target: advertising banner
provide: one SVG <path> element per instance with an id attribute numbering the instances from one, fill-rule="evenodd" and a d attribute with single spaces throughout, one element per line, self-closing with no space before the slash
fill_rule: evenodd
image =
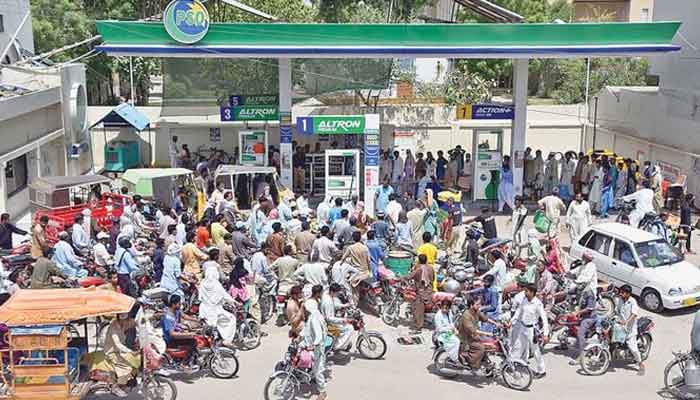
<path id="1" fill-rule="evenodd" d="M 256 131 L 240 131 L 239 134 L 240 162 L 241 165 L 256 166 L 267 166 L 267 131 L 258 130 Z"/>
<path id="2" fill-rule="evenodd" d="M 278 106 L 237 106 L 233 107 L 221 107 L 220 110 L 221 122 L 241 121 L 272 121 L 280 119 L 279 118 Z"/>
<path id="3" fill-rule="evenodd" d="M 512 104 L 465 104 L 457 106 L 456 111 L 456 119 L 461 120 L 510 120 L 514 119 L 515 109 Z"/>
<path id="4" fill-rule="evenodd" d="M 269 94 L 267 95 L 231 95 L 229 98 L 229 105 L 233 107 L 242 106 L 274 106 L 276 107 L 279 103 L 279 98 L 277 94 Z"/>
<path id="5" fill-rule="evenodd" d="M 368 214 L 373 216 L 375 211 L 375 193 L 380 184 L 379 179 L 379 169 L 380 157 L 379 155 L 381 146 L 380 139 L 380 122 L 379 115 L 375 114 L 364 115 L 365 143 L 364 153 L 365 151 L 364 180 L 365 187 L 364 194 L 365 209 Z"/>
<path id="6" fill-rule="evenodd" d="M 310 135 L 313 134 L 323 135 L 344 134 L 364 134 L 366 125 L 365 116 L 353 115 L 355 116 L 323 116 L 301 117 L 297 117 L 297 133 L 302 134 Z"/>

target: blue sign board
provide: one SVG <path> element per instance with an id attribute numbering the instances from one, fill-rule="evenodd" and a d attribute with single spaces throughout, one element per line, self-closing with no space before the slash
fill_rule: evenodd
<path id="1" fill-rule="evenodd" d="M 367 132 L 365 139 L 365 144 L 364 148 L 365 156 L 365 167 L 379 167 L 380 150 L 379 141 L 379 136 L 378 132 Z"/>
<path id="2" fill-rule="evenodd" d="M 489 120 L 505 120 L 514 118 L 514 105 L 492 104 L 473 104 L 471 112 L 471 119 L 478 120 L 476 119 Z"/>
<path id="3" fill-rule="evenodd" d="M 292 131 L 290 126 L 280 126 L 280 143 L 292 143 Z"/>
<path id="4" fill-rule="evenodd" d="M 296 124 L 297 122 L 297 133 L 301 135 L 314 135 L 313 117 L 297 117 Z"/>

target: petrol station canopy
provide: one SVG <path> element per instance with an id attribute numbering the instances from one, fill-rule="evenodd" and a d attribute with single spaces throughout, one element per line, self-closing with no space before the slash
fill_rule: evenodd
<path id="1" fill-rule="evenodd" d="M 97 21 L 97 28 L 104 42 L 98 49 L 111 55 L 159 57 L 210 58 L 411 58 L 434 57 L 459 58 L 566 58 L 604 56 L 639 56 L 659 54 L 680 50 L 680 46 L 672 44 L 672 40 L 681 22 L 620 23 L 520 24 L 300 24 L 274 23 L 212 23 L 206 36 L 195 45 L 184 45 L 172 40 L 161 22 Z"/>

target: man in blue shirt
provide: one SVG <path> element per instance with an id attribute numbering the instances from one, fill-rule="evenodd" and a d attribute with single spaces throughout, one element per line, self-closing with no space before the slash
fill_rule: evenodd
<path id="1" fill-rule="evenodd" d="M 438 159 L 437 157 L 436 164 L 436 177 L 440 180 L 444 179 L 446 170 L 446 167 L 448 163 L 448 160 L 444 157 L 444 153 L 441 149 L 437 153 Z"/>
<path id="2" fill-rule="evenodd" d="M 483 286 L 484 287 L 472 290 L 468 293 L 481 297 L 481 306 L 480 311 L 486 315 L 491 320 L 497 321 L 500 319 L 501 311 L 501 306 L 500 297 L 498 291 L 493 287 L 494 279 L 494 275 L 485 275 L 483 278 Z M 485 332 L 493 332 L 495 326 L 487 322 L 481 322 L 481 329 Z"/>
<path id="3" fill-rule="evenodd" d="M 389 196 L 394 193 L 394 189 L 390 186 L 390 182 L 388 178 L 386 178 L 383 183 L 383 185 L 378 188 L 376 192 L 376 206 L 375 208 L 377 212 L 386 212 L 386 207 L 389 202 Z"/>
<path id="4" fill-rule="evenodd" d="M 390 239 L 390 229 L 389 225 L 385 220 L 384 211 L 379 211 L 376 213 L 377 219 L 372 225 L 371 228 L 375 233 L 376 240 L 381 244 L 383 248 L 387 247 L 386 241 Z"/>
<path id="5" fill-rule="evenodd" d="M 370 269 L 371 273 L 375 280 L 379 280 L 379 276 L 378 267 L 380 262 L 383 262 L 384 258 L 384 249 L 381 243 L 375 239 L 375 231 L 369 230 L 367 233 L 367 246 L 369 251 L 370 261 Z"/>
<path id="6" fill-rule="evenodd" d="M 335 221 L 341 218 L 341 214 L 343 209 L 343 202 L 342 198 L 339 197 L 335 199 L 335 206 L 330 209 L 328 214 L 329 224 L 331 226 L 333 226 L 334 221 Z"/>
<path id="7" fill-rule="evenodd" d="M 133 256 L 129 250 L 132 246 L 131 241 L 128 237 L 124 237 L 119 240 L 119 246 L 115 254 L 115 267 L 117 271 L 118 281 L 119 286 L 123 293 L 133 297 L 138 297 L 137 291 L 131 279 L 131 273 L 140 270 Z"/>
<path id="8" fill-rule="evenodd" d="M 181 312 L 181 298 L 177 295 L 171 295 L 166 302 L 167 306 L 164 311 L 162 319 L 162 323 L 163 337 L 167 347 L 175 347 L 175 345 L 183 345 L 193 349 L 195 344 L 193 338 L 195 337 L 190 333 L 185 332 L 186 328 L 181 322 L 183 319 L 192 321 L 192 318 Z"/>

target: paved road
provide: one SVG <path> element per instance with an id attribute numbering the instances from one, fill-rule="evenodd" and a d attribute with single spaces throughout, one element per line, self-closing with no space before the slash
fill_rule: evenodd
<path id="1" fill-rule="evenodd" d="M 663 371 L 666 364 L 671 358 L 671 350 L 685 350 L 689 348 L 689 335 L 694 309 L 683 311 L 651 316 L 656 325 L 653 331 L 654 342 L 645 377 L 637 376 L 635 370 L 621 366 L 603 376 L 593 377 L 583 375 L 574 367 L 567 365 L 571 355 L 555 351 L 551 343 L 546 350 L 547 375 L 544 379 L 535 381 L 528 392 L 521 393 L 505 388 L 501 383 L 468 376 L 455 380 L 445 380 L 431 373 L 428 369 L 432 352 L 429 344 L 410 346 L 399 345 L 395 339 L 408 332 L 408 328 L 389 328 L 376 318 L 368 317 L 370 328 L 382 331 L 390 344 L 385 359 L 376 361 L 354 359 L 331 368 L 332 376 L 328 386 L 329 400 L 360 400 L 389 399 L 416 400 L 433 399 L 438 400 L 461 400 L 474 396 L 495 396 L 506 399 L 526 399 L 553 400 L 562 398 L 588 400 L 602 395 L 606 400 L 651 399 L 663 398 L 659 391 L 663 385 Z M 227 381 L 205 378 L 193 382 L 177 383 L 182 399 L 230 400 L 235 399 L 262 399 L 264 384 L 275 363 L 282 357 L 288 343 L 285 330 L 274 327 L 267 327 L 269 335 L 258 350 L 240 353 L 241 369 L 237 378 Z M 499 232 L 508 232 L 504 218 L 499 217 Z M 566 235 L 562 235 L 563 245 L 568 245 Z M 425 337 L 427 344 L 430 338 L 426 332 Z M 691 256 L 697 265 L 697 256 Z"/>

